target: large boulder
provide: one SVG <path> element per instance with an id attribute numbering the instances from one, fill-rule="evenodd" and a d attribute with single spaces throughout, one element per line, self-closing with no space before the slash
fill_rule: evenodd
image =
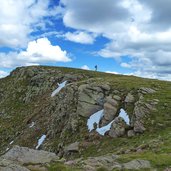
<path id="1" fill-rule="evenodd" d="M 30 170 L 24 167 L 17 164 L 12 161 L 0 158 L 0 171 L 30 171 Z"/>
<path id="2" fill-rule="evenodd" d="M 118 106 L 119 106 L 117 101 L 111 98 L 112 97 L 107 97 L 106 99 L 106 103 L 104 103 L 104 115 L 101 121 L 100 127 L 101 125 L 101 127 L 106 125 L 110 123 L 111 121 L 115 119 L 116 116 L 117 118 Z"/>
<path id="3" fill-rule="evenodd" d="M 128 93 L 125 99 L 125 103 L 133 103 L 135 100 L 134 96 L 130 93 Z"/>
<path id="4" fill-rule="evenodd" d="M 102 109 L 104 101 L 105 96 L 104 92 L 105 90 L 101 88 L 102 86 L 87 84 L 82 84 L 78 89 L 78 101 L 77 110 L 77 114 L 85 117 L 89 117 L 90 116 L 94 113 Z"/>
<path id="5" fill-rule="evenodd" d="M 119 117 L 116 117 L 111 126 L 111 128 L 109 132 L 109 136 L 113 137 L 114 138 L 120 137 L 124 135 L 125 135 L 126 132 L 125 128 L 126 130 L 126 124 L 123 118 Z"/>
<path id="6" fill-rule="evenodd" d="M 4 159 L 17 162 L 21 164 L 43 164 L 48 163 L 52 161 L 55 161 L 59 158 L 56 155 L 56 154 L 49 152 L 41 150 L 36 150 L 30 149 L 26 147 L 23 147 L 15 146 L 4 155 L 1 157 Z"/>

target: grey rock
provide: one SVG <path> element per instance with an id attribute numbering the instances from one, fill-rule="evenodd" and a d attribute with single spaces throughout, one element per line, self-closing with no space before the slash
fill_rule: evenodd
<path id="1" fill-rule="evenodd" d="M 113 98 L 114 100 L 121 101 L 121 97 L 117 95 L 114 95 Z"/>
<path id="2" fill-rule="evenodd" d="M 89 171 L 89 169 L 92 170 L 92 171 L 96 171 L 97 169 L 97 168 L 101 167 L 105 167 L 108 170 L 112 170 L 114 168 L 121 168 L 121 165 L 115 160 L 119 157 L 115 155 L 105 155 L 107 156 L 91 157 L 87 158 L 89 159 L 84 160 L 84 168 L 88 169 L 87 171 Z"/>
<path id="3" fill-rule="evenodd" d="M 139 89 L 140 92 L 144 94 L 149 94 L 157 92 L 151 88 L 150 88 L 143 87 Z"/>
<path id="4" fill-rule="evenodd" d="M 114 120 L 117 115 L 118 110 L 118 106 L 119 106 L 117 101 L 111 98 L 112 97 L 107 97 L 106 99 L 106 103 L 104 103 L 104 115 L 101 121 L 100 127 L 101 125 L 101 127 L 106 125 L 108 124 L 113 120 Z"/>
<path id="5" fill-rule="evenodd" d="M 102 89 L 99 87 L 94 85 L 82 84 L 78 89 L 78 101 L 77 110 L 77 114 L 85 117 L 89 117 L 90 116 L 94 113 L 102 109 L 102 108 L 104 101 L 104 95 Z"/>
<path id="6" fill-rule="evenodd" d="M 84 102 L 78 102 L 77 109 L 77 114 L 83 116 L 84 117 L 88 117 L 95 113 L 96 112 L 102 109 L 102 106 L 91 104 Z"/>
<path id="7" fill-rule="evenodd" d="M 128 137 L 132 137 L 136 135 L 135 134 L 134 130 L 129 130 L 127 133 Z"/>
<path id="8" fill-rule="evenodd" d="M 114 138 L 120 137 L 124 135 L 125 135 L 125 131 L 126 125 L 125 121 L 120 117 L 116 117 L 111 126 L 111 128 L 109 132 L 109 136 L 113 137 Z"/>
<path id="9" fill-rule="evenodd" d="M 109 85 L 108 84 L 104 84 L 99 86 L 104 90 L 109 91 L 111 89 Z"/>
<path id="10" fill-rule="evenodd" d="M 136 170 L 145 169 L 150 169 L 151 167 L 150 162 L 146 160 L 136 159 L 137 160 L 133 160 L 127 163 L 123 164 L 123 168 L 126 169 L 132 169 Z"/>
<path id="11" fill-rule="evenodd" d="M 15 163 L 12 161 L 0 158 L 0 171 L 31 171 L 25 167 L 21 166 L 16 163 Z"/>
<path id="12" fill-rule="evenodd" d="M 142 133 L 146 130 L 142 122 L 140 121 L 135 121 L 134 126 L 134 132 L 138 133 Z"/>
<path id="13" fill-rule="evenodd" d="M 64 148 L 65 153 L 70 152 L 79 152 L 79 142 L 74 142 L 76 143 L 73 143 L 69 145 Z"/>
<path id="14" fill-rule="evenodd" d="M 48 163 L 52 161 L 55 161 L 59 158 L 56 155 L 56 154 L 49 152 L 41 150 L 36 150 L 30 149 L 26 147 L 23 147 L 15 146 L 10 150 L 7 153 L 1 157 L 4 159 L 14 161 L 23 164 L 41 164 Z"/>
<path id="15" fill-rule="evenodd" d="M 128 93 L 125 99 L 125 103 L 133 103 L 135 100 L 134 96 L 130 93 Z"/>

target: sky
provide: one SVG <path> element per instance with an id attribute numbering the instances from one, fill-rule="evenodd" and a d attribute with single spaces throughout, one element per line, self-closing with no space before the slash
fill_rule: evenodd
<path id="1" fill-rule="evenodd" d="M 117 74 L 133 75 L 137 76 L 171 81 L 171 9 L 171 0 L 0 0 L 0 78 L 6 76 L 14 69 L 19 66 L 42 65 L 60 66 L 69 67 L 80 68 L 88 70 L 95 70 L 94 66 L 98 65 L 98 71 L 107 72 Z"/>

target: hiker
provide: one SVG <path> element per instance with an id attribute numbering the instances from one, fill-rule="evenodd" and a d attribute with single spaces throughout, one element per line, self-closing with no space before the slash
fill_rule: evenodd
<path id="1" fill-rule="evenodd" d="M 95 71 L 97 71 L 97 65 L 95 65 Z"/>

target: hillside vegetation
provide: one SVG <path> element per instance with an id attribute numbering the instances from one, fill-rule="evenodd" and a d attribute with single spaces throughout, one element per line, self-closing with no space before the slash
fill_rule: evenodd
<path id="1" fill-rule="evenodd" d="M 154 168 L 158 170 L 171 169 L 171 82 L 148 79 L 131 76 L 117 75 L 93 71 L 89 71 L 78 69 L 58 67 L 35 66 L 29 67 L 21 67 L 16 69 L 7 77 L 0 80 L 0 155 L 4 154 L 16 145 L 35 149 L 42 135 L 47 135 L 43 143 L 37 148 L 54 153 L 59 157 L 59 161 L 54 161 L 49 164 L 44 166 L 47 170 L 53 171 L 64 170 L 97 170 L 130 170 L 125 163 L 132 161 L 140 160 L 145 161 L 150 163 L 150 167 L 145 168 L 146 171 Z M 104 108 L 104 112 L 98 126 L 94 124 L 94 129 L 90 133 L 87 126 L 87 121 L 90 116 Z M 97 126 L 102 127 L 110 123 L 112 122 L 111 129 L 106 132 L 104 136 L 99 134 L 95 130 Z M 122 108 L 125 110 L 130 120 L 130 125 L 126 124 L 124 120 L 119 118 L 119 112 Z M 59 92 L 52 96 L 52 92 L 64 81 L 67 81 L 66 85 Z M 29 170 L 41 170 L 40 166 L 39 168 Z M 142 165 L 148 165 L 148 163 L 143 163 Z M 140 167 L 140 171 L 144 169 Z M 134 167 L 137 164 L 133 163 Z"/>

